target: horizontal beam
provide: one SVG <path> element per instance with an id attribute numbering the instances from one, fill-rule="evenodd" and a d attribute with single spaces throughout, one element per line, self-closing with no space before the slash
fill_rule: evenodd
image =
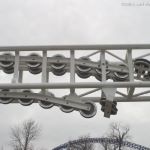
<path id="1" fill-rule="evenodd" d="M 142 81 L 144 82 L 98 82 L 100 83 L 94 82 L 90 82 L 84 83 L 86 82 L 74 83 L 15 83 L 9 84 L 9 83 L 4 84 L 0 84 L 0 89 L 39 89 L 43 88 L 50 89 L 62 89 L 66 88 L 64 89 L 71 88 L 100 88 L 105 87 L 110 88 L 114 87 L 118 88 L 135 87 L 143 88 L 150 87 L 150 81 L 145 81 L 147 82 Z"/>
<path id="2" fill-rule="evenodd" d="M 39 45 L 33 46 L 35 45 L 27 46 L 0 46 L 0 51 L 13 51 L 17 50 L 22 51 L 33 51 L 50 50 L 102 50 L 100 49 L 107 50 L 117 50 L 134 49 L 141 49 L 139 50 L 146 49 L 150 49 L 150 44 L 108 44 L 104 45 Z"/>
<path id="3" fill-rule="evenodd" d="M 116 97 L 115 96 L 114 101 L 119 102 L 150 102 L 150 96 L 140 96 L 142 97 L 133 98 L 129 98 L 129 99 L 122 97 Z M 83 101 L 81 102 L 88 102 L 86 101 L 90 102 L 88 101 L 92 102 L 99 103 L 101 99 L 101 97 L 84 97 L 80 99 Z M 50 101 L 54 103 L 63 104 L 64 99 L 63 98 L 61 103 L 57 101 L 56 102 L 57 98 L 54 98 Z M 16 101 L 14 97 L 13 96 L 14 100 L 10 103 L 19 103 L 17 99 Z M 34 103 L 38 103 L 38 100 L 34 99 Z M 83 109 L 83 106 L 81 106 L 81 109 Z M 19 99 L 21 97 L 19 96 L 18 96 Z M 52 101 L 53 99 L 56 101 Z M 73 103 L 72 101 L 70 104 Z M 17 95 L 15 96 L 17 97 Z M 66 105 L 66 102 L 65 103 Z"/>
<path id="4" fill-rule="evenodd" d="M 150 102 L 150 96 L 141 96 L 139 97 L 135 97 L 137 98 L 133 97 L 129 98 L 121 97 L 114 97 L 114 101 L 119 102 Z M 101 97 L 82 97 L 81 99 L 86 102 L 86 101 L 90 101 L 94 102 L 99 103 L 101 99 Z"/>

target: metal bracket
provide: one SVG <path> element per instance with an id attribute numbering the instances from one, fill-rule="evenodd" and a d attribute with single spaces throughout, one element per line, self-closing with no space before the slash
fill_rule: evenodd
<path id="1" fill-rule="evenodd" d="M 105 108 L 104 113 L 104 117 L 110 118 L 112 107 L 113 100 L 115 96 L 116 90 L 116 88 L 102 88 L 102 90 L 106 98 Z"/>

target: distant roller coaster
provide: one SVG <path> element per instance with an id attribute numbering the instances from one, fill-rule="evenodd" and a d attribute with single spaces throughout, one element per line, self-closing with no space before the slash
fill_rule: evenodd
<path id="1" fill-rule="evenodd" d="M 0 83 L 0 103 L 4 104 L 13 103 L 19 103 L 25 106 L 31 105 L 33 103 L 37 103 L 42 107 L 47 109 L 57 105 L 64 112 L 69 113 L 73 111 L 79 111 L 82 116 L 86 118 L 95 117 L 97 110 L 95 103 L 100 103 L 101 109 L 104 113 L 104 116 L 109 118 L 112 115 L 116 115 L 118 110 L 117 105 L 118 102 L 145 102 L 150 101 L 150 96 L 148 95 L 150 92 L 150 45 L 142 44 L 139 45 L 135 44 L 130 45 L 64 45 L 42 46 L 18 46 L 0 47 L 0 70 L 7 74 L 13 74 L 12 83 Z M 41 74 L 41 83 L 36 83 L 28 79 L 28 83 L 23 81 L 23 75 L 28 72 L 34 75 Z M 69 73 L 70 78 L 69 81 L 59 82 L 50 82 L 50 73 L 59 77 Z M 50 89 L 60 90 L 61 89 L 68 89 L 70 90 L 69 94 L 65 94 L 61 97 L 55 96 Z M 76 89 L 91 89 L 83 93 L 78 93 Z M 99 91 L 99 96 L 86 96 L 96 92 Z M 69 58 L 65 55 L 59 54 L 63 51 L 70 54 Z M 51 51 L 60 52 L 52 57 L 51 55 Z M 80 82 L 75 79 L 78 77 L 85 82 Z M 92 81 L 88 78 L 93 76 L 96 80 Z M 114 53 L 115 51 L 119 52 L 123 52 L 121 55 Z M 38 89 L 42 92 L 35 92 L 35 89 Z M 22 55 L 22 52 L 26 52 L 26 55 Z M 144 54 L 140 55 L 141 50 Z M 92 57 L 98 56 L 97 59 Z M 142 88 L 142 92 L 138 91 Z M 115 61 L 111 60 L 115 58 Z"/>
<path id="2" fill-rule="evenodd" d="M 77 150 L 82 150 L 82 148 L 80 148 L 80 144 L 82 147 L 82 144 L 87 143 L 102 143 L 100 144 L 104 143 L 117 145 L 118 143 L 118 141 L 114 139 L 104 138 L 84 138 L 86 139 L 82 139 L 71 141 L 68 142 L 58 146 L 52 149 L 53 150 L 70 150 L 72 148 L 79 149 Z M 129 142 L 128 141 L 124 141 L 122 144 L 122 146 L 130 148 L 137 150 L 150 150 L 150 148 L 144 147 L 144 146 Z"/>

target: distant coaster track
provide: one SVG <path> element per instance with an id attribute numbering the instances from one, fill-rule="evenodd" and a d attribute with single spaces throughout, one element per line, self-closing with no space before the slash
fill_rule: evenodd
<path id="1" fill-rule="evenodd" d="M 104 112 L 104 116 L 109 118 L 112 115 L 116 115 L 118 110 L 117 105 L 118 102 L 146 102 L 150 101 L 150 46 L 149 44 L 133 44 L 129 45 L 62 45 L 40 46 L 16 46 L 0 47 L 0 70 L 7 74 L 13 74 L 11 83 L 0 83 L 0 103 L 4 104 L 15 103 L 19 103 L 25 106 L 31 105 L 33 103 L 38 103 L 41 107 L 47 109 L 57 105 L 63 112 L 69 113 L 73 111 L 79 111 L 82 116 L 86 118 L 90 118 L 95 116 L 97 112 L 97 108 L 95 103 L 100 103 L 102 112 Z M 23 75 L 27 72 L 34 75 L 41 75 L 41 83 L 36 83 L 32 81 L 24 82 L 23 79 Z M 50 73 L 56 76 L 60 77 L 66 74 L 69 74 L 69 82 L 50 82 Z M 70 91 L 68 95 L 65 94 L 61 97 L 56 96 L 50 91 L 53 89 L 57 90 L 64 89 L 69 89 Z M 78 93 L 76 89 L 91 89 L 83 93 Z M 117 55 L 113 50 L 124 52 L 123 55 Z M 87 96 L 99 91 L 99 96 Z M 63 51 L 68 52 L 69 56 L 59 54 Z M 50 56 L 52 51 L 59 52 L 58 54 Z M 77 76 L 85 82 L 79 82 L 76 78 Z M 89 77 L 93 77 L 96 79 L 92 83 Z M 145 52 L 141 56 L 139 51 Z M 35 92 L 35 88 L 41 91 L 39 92 Z M 116 60 L 115 61 L 111 61 L 110 57 Z M 128 92 L 122 92 L 121 89 L 123 89 Z M 135 53 L 139 55 L 132 57 Z M 96 56 L 97 59 L 91 59 Z M 23 51 L 26 55 L 22 55 Z M 142 88 L 142 92 L 138 91 Z M 77 51 L 78 55 L 75 55 Z"/>
<path id="2" fill-rule="evenodd" d="M 69 150 L 69 148 L 79 147 L 78 148 L 78 150 L 80 150 L 80 144 L 82 147 L 82 144 L 87 143 L 91 143 L 95 144 L 98 143 L 96 144 L 100 143 L 100 144 L 104 143 L 117 145 L 118 143 L 118 141 L 114 139 L 106 138 L 87 138 L 83 139 L 80 139 L 72 141 L 70 141 L 61 145 L 58 146 L 52 149 L 53 150 L 65 150 L 65 149 Z M 137 150 L 150 150 L 150 148 L 145 147 L 141 145 L 133 143 L 126 141 L 125 140 L 122 144 L 122 146 L 130 148 Z"/>

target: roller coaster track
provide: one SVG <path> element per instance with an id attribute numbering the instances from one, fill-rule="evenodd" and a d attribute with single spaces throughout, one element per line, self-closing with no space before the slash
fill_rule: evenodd
<path id="1" fill-rule="evenodd" d="M 0 70 L 6 74 L 14 74 L 10 83 L 0 83 L 0 103 L 4 104 L 15 103 L 19 103 L 25 106 L 31 105 L 33 103 L 37 103 L 42 107 L 47 109 L 57 105 L 64 112 L 68 113 L 74 111 L 79 111 L 82 116 L 86 118 L 95 117 L 97 110 L 95 103 L 100 103 L 102 112 L 104 112 L 104 116 L 109 118 L 112 115 L 116 115 L 118 110 L 117 105 L 118 102 L 146 102 L 150 101 L 150 61 L 150 45 L 142 44 L 139 45 L 135 44 L 130 45 L 63 45 L 41 46 L 16 46 L 0 47 Z M 39 83 L 29 80 L 26 83 L 23 79 L 25 72 L 35 75 L 41 74 L 41 82 Z M 61 97 L 55 95 L 50 91 L 55 89 L 57 91 L 61 89 L 68 89 L 70 92 L 66 96 L 65 94 Z M 51 73 L 55 76 L 60 77 L 60 82 L 53 82 L 49 81 Z M 69 82 L 64 80 L 61 82 L 62 78 L 65 74 L 69 74 Z M 81 93 L 77 92 L 77 89 L 84 89 L 89 91 Z M 98 91 L 100 96 L 88 96 Z M 59 53 L 53 56 L 51 55 L 53 51 Z M 77 77 L 84 80 L 84 83 L 77 79 Z M 122 52 L 121 56 L 114 51 Z M 35 88 L 41 91 L 42 92 L 35 92 Z M 128 92 L 122 92 L 122 89 Z M 143 54 L 139 54 L 142 50 Z M 92 76 L 92 80 L 88 79 Z M 62 52 L 67 53 L 62 55 Z M 139 91 L 142 87 L 142 92 Z"/>
<path id="2" fill-rule="evenodd" d="M 51 149 L 54 150 L 61 150 L 65 149 L 69 150 L 69 148 L 72 148 L 78 145 L 80 145 L 86 143 L 94 143 L 92 144 L 100 143 L 100 144 L 104 143 L 118 145 L 118 141 L 114 139 L 104 138 L 84 138 L 86 139 L 82 139 L 71 141 L 68 142 L 56 147 L 56 148 Z M 150 150 L 150 148 L 145 147 L 141 145 L 133 143 L 126 141 L 125 140 L 122 144 L 122 146 L 138 150 Z M 77 149 L 80 150 L 80 148 Z"/>

